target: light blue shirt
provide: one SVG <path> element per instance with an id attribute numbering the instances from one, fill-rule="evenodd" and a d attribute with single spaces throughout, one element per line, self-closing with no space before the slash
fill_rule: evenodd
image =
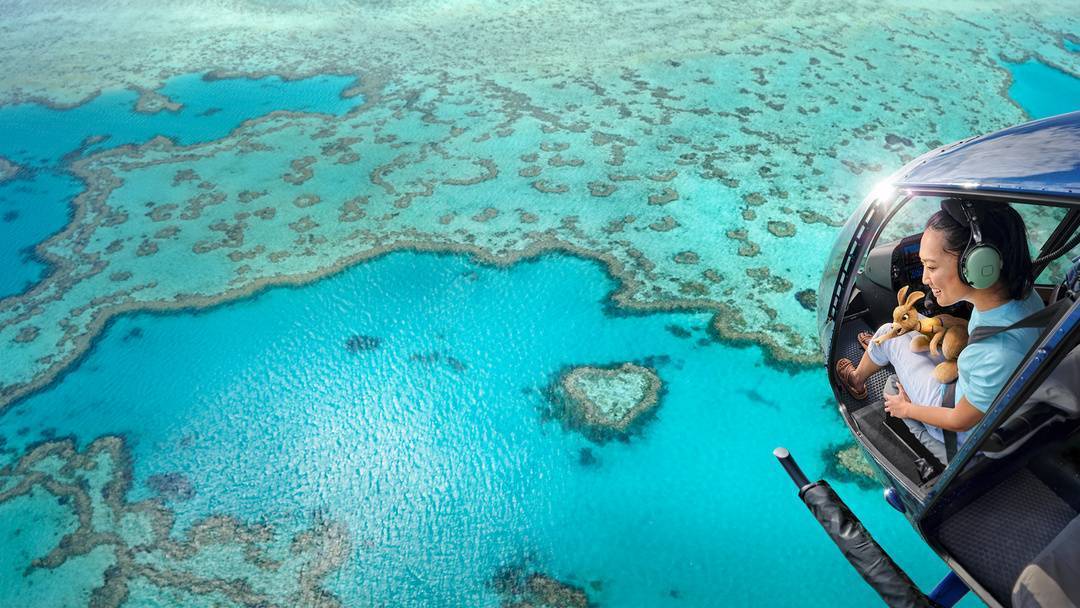
<path id="1" fill-rule="evenodd" d="M 968 345 L 961 353 L 958 359 L 959 377 L 957 381 L 956 402 L 965 396 L 971 405 L 983 412 L 987 410 L 1008 379 L 1040 335 L 1042 330 L 1035 328 L 1025 328 L 1000 333 Z M 1011 300 L 993 309 L 982 311 L 974 310 L 968 324 L 969 334 L 974 332 L 976 328 L 986 326 L 1008 326 L 1036 312 L 1044 307 L 1041 297 L 1033 290 L 1025 300 Z"/>
<path id="2" fill-rule="evenodd" d="M 965 397 L 972 406 L 985 413 L 1003 387 L 1041 333 L 1039 328 L 1023 328 L 1000 333 L 967 345 L 958 358 L 958 377 L 955 395 L 955 404 Z M 974 310 L 968 324 L 969 335 L 982 326 L 1007 327 L 1036 312 L 1044 307 L 1041 297 L 1033 290 L 1025 300 L 1011 300 L 992 309 L 982 311 Z M 929 433 L 936 439 L 943 441 L 941 428 L 926 425 Z M 959 446 L 967 437 L 967 432 L 960 432 L 957 437 Z"/>

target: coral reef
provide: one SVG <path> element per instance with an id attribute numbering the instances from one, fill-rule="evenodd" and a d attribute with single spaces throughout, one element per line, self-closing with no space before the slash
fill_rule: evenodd
<path id="1" fill-rule="evenodd" d="M 0 157 L 0 184 L 15 178 L 23 168 L 18 165 L 5 158 Z"/>
<path id="2" fill-rule="evenodd" d="M 568 428 L 580 431 L 592 441 L 599 443 L 616 438 L 625 439 L 646 419 L 654 414 L 660 402 L 662 384 L 660 378 L 652 368 L 630 363 L 605 367 L 581 366 L 565 369 L 546 391 L 549 408 L 548 415 L 561 421 Z"/>
<path id="3" fill-rule="evenodd" d="M 872 488 L 880 486 L 874 469 L 869 463 L 859 447 L 853 442 L 831 445 L 822 450 L 822 457 L 826 465 L 825 476 L 837 480 L 854 483 L 862 488 Z"/>
<path id="4" fill-rule="evenodd" d="M 370 351 L 378 349 L 382 343 L 382 339 L 376 336 L 365 335 L 361 334 L 356 334 L 349 337 L 346 343 L 347 350 L 352 353 L 356 353 Z"/>
<path id="5" fill-rule="evenodd" d="M 1051 2 L 1002 11 L 998 1 L 981 4 L 977 23 L 944 8 L 885 2 L 869 12 L 842 4 L 722 3 L 671 8 L 644 33 L 637 3 L 619 14 L 595 5 L 493 6 L 484 11 L 485 28 L 465 18 L 447 22 L 443 10 L 408 10 L 381 5 L 364 12 L 329 6 L 308 17 L 303 44 L 296 44 L 294 11 L 242 0 L 211 8 L 198 0 L 183 0 L 152 10 L 132 2 L 72 16 L 47 4 L 24 3 L 9 11 L 5 60 L 16 66 L 0 90 L 0 104 L 39 102 L 58 108 L 71 107 L 112 88 L 139 91 L 138 112 L 176 109 L 162 92 L 168 78 L 211 70 L 207 79 L 274 74 L 290 79 L 315 74 L 354 74 L 358 79 L 340 94 L 363 101 L 346 115 L 278 111 L 246 122 L 219 140 L 184 146 L 161 136 L 139 145 L 91 150 L 70 165 L 86 188 L 74 203 L 70 224 L 34 250 L 52 271 L 32 289 L 0 302 L 0 408 L 49 383 L 83 354 L 110 319 L 127 311 L 199 308 L 247 296 L 270 285 L 303 284 L 392 250 L 462 251 L 499 266 L 555 250 L 600 260 L 619 283 L 612 302 L 635 311 L 690 309 L 714 312 L 712 335 L 719 340 L 760 344 L 772 364 L 799 369 L 819 362 L 813 314 L 785 292 L 820 278 L 822 256 L 795 258 L 784 252 L 810 250 L 830 241 L 856 201 L 878 177 L 934 145 L 1020 122 L 1025 114 L 1005 95 L 1010 75 L 994 58 L 1032 57 L 1075 74 L 1080 58 L 1063 47 L 1063 33 L 1080 27 L 1067 2 Z M 699 281 L 703 269 L 722 269 L 732 278 L 762 266 L 772 271 L 767 289 L 737 294 L 729 284 Z M 984 40 L 979 57 L 943 51 L 942 40 Z M 971 81 L 999 90 L 999 95 L 972 96 L 941 93 L 970 90 Z M 597 37 L 619 43 L 596 48 Z"/>
<path id="6" fill-rule="evenodd" d="M 40 443 L 0 470 L 0 503 L 9 517 L 22 517 L 25 508 L 27 526 L 54 526 L 57 543 L 43 554 L 29 556 L 23 576 L 29 579 L 55 571 L 69 581 L 86 580 L 90 608 L 119 607 L 136 593 L 142 601 L 176 601 L 177 593 L 221 606 L 309 607 L 334 608 L 341 606 L 337 598 L 322 587 L 323 580 L 347 561 L 351 550 L 347 530 L 340 524 L 319 518 L 311 528 L 288 535 L 265 524 L 249 525 L 230 517 L 210 516 L 196 522 L 180 536 L 173 535 L 174 514 L 158 499 L 131 503 L 125 499 L 131 484 L 131 467 L 122 438 L 104 435 L 79 452 L 70 438 Z M 50 523 L 37 517 L 34 506 L 45 495 L 54 497 L 64 516 Z M 169 473 L 149 482 L 170 492 L 184 492 L 191 483 Z M 86 555 L 109 555 L 107 561 L 94 560 L 103 570 L 87 573 Z M 30 580 L 17 591 L 28 595 L 22 605 L 33 605 L 34 586 Z"/>
<path id="7" fill-rule="evenodd" d="M 532 571 L 524 566 L 511 566 L 501 570 L 490 580 L 489 585 L 500 597 L 502 608 L 587 608 L 592 605 L 584 589 L 563 582 L 541 572 Z"/>
<path id="8" fill-rule="evenodd" d="M 140 89 L 138 98 L 135 107 L 135 112 L 146 114 L 154 114 L 163 111 L 176 112 L 182 109 L 183 105 L 173 101 L 156 90 Z"/>
<path id="9" fill-rule="evenodd" d="M 796 292 L 795 297 L 799 304 L 805 309 L 811 311 L 816 310 L 817 304 L 817 299 L 816 292 L 811 289 L 806 289 Z"/>

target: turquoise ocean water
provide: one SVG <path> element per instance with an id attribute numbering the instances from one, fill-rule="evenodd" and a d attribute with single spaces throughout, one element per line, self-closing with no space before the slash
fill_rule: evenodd
<path id="1" fill-rule="evenodd" d="M 53 388 L 28 399 L 1 421 L 9 449 L 46 436 L 74 435 L 83 442 L 106 433 L 121 433 L 132 445 L 136 499 L 148 496 L 145 480 L 154 473 L 181 472 L 192 480 L 197 496 L 175 505 L 179 527 L 214 512 L 302 528 L 315 510 L 345 520 L 359 542 L 355 560 L 334 579 L 333 588 L 351 606 L 395 598 L 403 605 L 445 606 L 493 605 L 485 583 L 500 567 L 524 561 L 563 579 L 605 582 L 593 599 L 615 607 L 673 605 L 670 590 L 697 606 L 722 596 L 743 604 L 759 604 L 773 597 L 823 606 L 863 605 L 873 597 L 811 521 L 769 451 L 783 441 L 813 475 L 822 472 L 821 449 L 846 438 L 826 387 L 816 371 L 790 376 L 765 368 L 757 350 L 698 344 L 709 315 L 676 314 L 618 317 L 606 316 L 603 300 L 614 287 L 596 263 L 551 256 L 503 270 L 479 267 L 462 257 L 398 253 L 303 288 L 273 290 L 256 298 L 197 314 L 126 316 L 114 323 L 81 366 Z M 540 389 L 565 365 L 629 361 L 664 356 L 656 367 L 668 390 L 657 418 L 630 442 L 598 446 L 542 418 Z M 841 483 L 841 491 L 925 584 L 942 571 L 874 492 Z M 352 353 L 345 345 L 356 334 L 378 337 L 382 345 L 370 352 Z M 581 448 L 591 449 L 600 465 L 579 465 Z M 668 325 L 692 330 L 691 338 L 675 337 Z M 452 357 L 465 366 L 459 371 L 446 362 Z"/>
<path id="2" fill-rule="evenodd" d="M 1080 80 L 1058 69 L 1035 60 L 1029 60 L 1023 63 L 1007 64 L 1013 76 L 1013 82 L 1009 89 L 1009 95 L 1034 118 L 1042 118 L 1080 109 Z M 1068 47 L 1075 52 L 1080 52 L 1080 48 L 1073 45 Z"/>
<path id="3" fill-rule="evenodd" d="M 605 299 L 617 287 L 598 264 L 566 256 L 547 256 L 502 269 L 476 265 L 464 256 L 397 252 L 304 287 L 272 289 L 242 301 L 200 312 L 128 314 L 115 320 L 83 359 L 56 383 L 18 403 L 0 418 L 0 436 L 12 454 L 49 437 L 72 436 L 81 447 L 105 433 L 123 436 L 132 454 L 132 500 L 150 497 L 150 476 L 177 472 L 192 482 L 193 496 L 168 503 L 177 515 L 174 534 L 210 514 L 227 514 L 293 531 L 308 527 L 318 514 L 346 523 L 352 539 L 351 558 L 326 584 L 346 605 L 495 606 L 499 600 L 486 582 L 501 568 L 519 563 L 588 589 L 590 599 L 604 606 L 752 605 L 865 606 L 876 599 L 813 522 L 769 452 L 780 443 L 791 449 L 811 476 L 822 475 L 828 450 L 848 439 L 819 370 L 790 374 L 766 367 L 758 348 L 736 348 L 705 339 L 706 313 L 619 314 Z M 63 173 L 64 157 L 89 135 L 111 135 L 99 147 L 142 141 L 155 134 L 172 134 L 185 144 L 216 137 L 263 111 L 289 108 L 342 113 L 360 101 L 339 98 L 347 79 L 206 82 L 195 76 L 173 80 L 165 92 L 186 107 L 179 114 L 135 115 L 133 93 L 107 94 L 73 111 L 21 106 L 0 110 L 0 124 L 33 124 L 66 133 L 43 140 L 30 127 L 4 143 L 0 153 L 35 170 L 2 186 L 0 210 L 19 212 L 0 226 L 4 268 L 19 269 L 0 286 L 0 293 L 13 294 L 40 275 L 41 267 L 18 257 L 21 250 L 63 226 L 67 203 L 80 187 Z M 543 417 L 542 388 L 566 365 L 652 362 L 666 387 L 658 415 L 629 441 L 597 445 Z M 0 509 L 0 605 L 63 605 L 77 602 L 101 581 L 110 556 L 95 552 L 48 584 L 27 585 L 25 556 L 42 554 L 67 523 L 53 501 L 36 498 Z M 874 490 L 839 481 L 838 490 L 874 534 L 925 589 L 947 570 Z M 1052 106 L 1034 96 L 1058 75 L 1024 64 L 1013 66 L 1015 96 L 1034 117 Z M 358 352 L 346 346 L 358 334 L 376 347 Z M 273 85 L 273 101 L 259 106 L 261 82 Z M 582 450 L 589 450 L 597 462 L 583 465 Z"/>

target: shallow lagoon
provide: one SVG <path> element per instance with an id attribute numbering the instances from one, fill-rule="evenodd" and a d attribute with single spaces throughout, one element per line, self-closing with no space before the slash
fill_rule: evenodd
<path id="1" fill-rule="evenodd" d="M 355 78 L 324 76 L 289 82 L 273 76 L 256 79 L 241 78 L 209 80 L 196 73 L 170 79 L 157 93 L 179 106 L 173 109 L 158 108 L 155 112 L 135 112 L 140 96 L 136 91 L 109 91 L 78 107 L 62 111 L 31 103 L 0 108 L 0 156 L 23 168 L 14 180 L 0 180 L 0 268 L 0 299 L 24 291 L 41 277 L 45 267 L 32 253 L 33 247 L 64 227 L 70 219 L 69 209 L 74 198 L 85 186 L 67 170 L 71 162 L 81 156 L 125 145 L 142 143 L 157 136 L 166 136 L 182 146 L 218 139 L 248 120 L 276 111 L 341 114 L 363 103 L 363 97 L 343 98 L 342 93 L 354 82 Z"/>
<path id="2" fill-rule="evenodd" d="M 1060 70 L 1035 60 L 1029 60 L 1023 63 L 1007 64 L 1014 80 L 1009 88 L 1009 96 L 1023 107 L 1032 118 L 1041 118 L 1076 111 L 1080 105 L 1080 79 Z"/>
<path id="3" fill-rule="evenodd" d="M 308 526 L 314 512 L 346 523 L 353 536 L 352 559 L 328 585 L 349 605 L 381 604 L 393 598 L 403 606 L 497 605 L 487 582 L 500 568 L 520 563 L 587 588 L 591 599 L 610 606 L 707 605 L 721 595 L 738 604 L 864 605 L 874 598 L 808 516 L 770 452 L 781 441 L 797 455 L 810 475 L 823 473 L 822 449 L 847 439 L 818 371 L 791 375 L 766 368 L 758 350 L 704 342 L 708 314 L 613 315 L 603 302 L 615 285 L 596 263 L 554 255 L 502 269 L 478 266 L 459 256 L 399 253 L 357 267 L 308 287 L 272 290 L 254 298 L 197 314 L 131 315 L 117 320 L 76 370 L 0 419 L 9 450 L 49 436 L 74 436 L 81 446 L 102 434 L 121 434 L 131 450 L 134 480 L 131 501 L 153 495 L 146 482 L 154 474 L 180 473 L 191 481 L 194 497 L 168 502 L 177 515 L 176 533 L 208 514 L 229 514 L 290 529 Z M 650 360 L 666 386 L 658 415 L 628 441 L 597 445 L 541 416 L 546 404 L 540 391 L 564 365 Z M 920 583 L 928 586 L 945 570 L 874 491 L 841 482 L 838 489 Z M 352 353 L 346 343 L 356 334 L 378 338 L 378 348 Z M 581 449 L 589 449 L 598 462 L 581 465 Z M 16 598 L 26 591 L 17 585 L 2 587 Z M 691 331 L 690 337 L 677 337 L 671 327 Z"/>

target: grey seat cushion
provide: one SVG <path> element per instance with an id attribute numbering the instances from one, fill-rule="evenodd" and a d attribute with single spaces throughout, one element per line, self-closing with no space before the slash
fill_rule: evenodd
<path id="1" fill-rule="evenodd" d="M 1029 399 L 1029 402 L 1042 402 L 1052 404 L 1069 417 L 1075 417 L 1080 416 L 1080 347 L 1076 347 L 1067 355 Z"/>
<path id="2" fill-rule="evenodd" d="M 1047 608 L 1051 607 L 1074 608 L 1080 603 L 1080 516 L 1070 522 L 1032 562 L 1023 569 L 1015 584 L 1012 593 L 1012 606 L 1025 608 L 1034 607 Z"/>

